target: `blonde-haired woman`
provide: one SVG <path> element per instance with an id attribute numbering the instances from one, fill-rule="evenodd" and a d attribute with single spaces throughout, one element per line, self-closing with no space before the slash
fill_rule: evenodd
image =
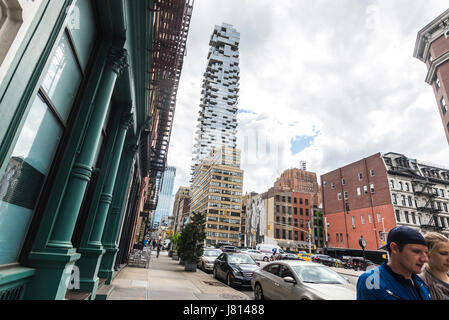
<path id="1" fill-rule="evenodd" d="M 429 254 L 429 262 L 424 267 L 422 271 L 419 275 L 429 288 L 433 300 L 449 300 L 449 239 L 443 235 L 435 232 L 430 232 L 423 236 L 428 244 Z"/>

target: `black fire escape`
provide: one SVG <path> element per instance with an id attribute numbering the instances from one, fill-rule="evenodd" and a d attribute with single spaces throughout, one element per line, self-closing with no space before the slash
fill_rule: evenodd
<path id="1" fill-rule="evenodd" d="M 413 189 L 416 196 L 420 196 L 424 198 L 426 203 L 423 205 L 418 205 L 417 209 L 419 213 L 422 213 L 421 228 L 426 231 L 432 231 L 441 232 L 443 229 L 439 222 L 438 215 L 442 209 L 435 206 L 435 198 L 439 195 L 433 191 L 436 184 L 428 180 L 428 178 L 423 177 L 421 178 L 412 180 Z"/>

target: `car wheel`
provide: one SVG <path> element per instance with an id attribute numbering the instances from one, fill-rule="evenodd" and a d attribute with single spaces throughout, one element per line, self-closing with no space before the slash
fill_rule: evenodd
<path id="1" fill-rule="evenodd" d="M 229 272 L 226 277 L 226 283 L 229 287 L 233 287 L 233 286 Z"/>
<path id="2" fill-rule="evenodd" d="M 204 263 L 204 261 L 201 266 L 201 268 L 205 273 L 206 271 L 205 267 Z"/>
<path id="3" fill-rule="evenodd" d="M 269 260 L 268 257 L 265 256 L 263 259 L 263 261 L 267 262 Z"/>
<path id="4" fill-rule="evenodd" d="M 257 283 L 254 288 L 254 294 L 255 300 L 264 300 L 264 297 L 262 288 L 260 284 L 258 283 Z"/>

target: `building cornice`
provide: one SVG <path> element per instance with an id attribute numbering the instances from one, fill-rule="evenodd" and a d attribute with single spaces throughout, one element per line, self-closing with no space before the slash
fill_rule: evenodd
<path id="1" fill-rule="evenodd" d="M 432 84 L 433 80 L 434 80 L 437 68 L 446 62 L 449 61 L 449 51 L 448 51 L 436 59 L 431 63 L 426 77 L 425 82 L 429 84 Z"/>
<path id="2" fill-rule="evenodd" d="M 430 44 L 444 34 L 444 32 L 448 30 L 449 26 L 449 9 L 440 15 L 418 32 L 413 55 L 416 58 L 426 63 L 428 56 L 429 52 Z"/>

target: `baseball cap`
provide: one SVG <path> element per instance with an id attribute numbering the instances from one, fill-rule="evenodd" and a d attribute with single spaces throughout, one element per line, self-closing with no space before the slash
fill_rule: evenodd
<path id="1" fill-rule="evenodd" d="M 421 233 L 415 229 L 405 226 L 397 226 L 389 231 L 387 238 L 387 244 L 379 248 L 379 250 L 386 250 L 389 246 L 392 241 L 399 244 L 421 244 L 427 246 L 427 243 Z"/>

